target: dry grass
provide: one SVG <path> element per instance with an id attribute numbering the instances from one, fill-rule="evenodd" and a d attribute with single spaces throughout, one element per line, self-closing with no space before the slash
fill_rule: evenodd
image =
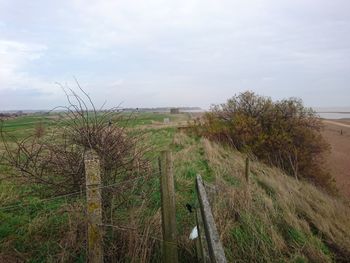
<path id="1" fill-rule="evenodd" d="M 185 204 L 195 205 L 194 179 L 197 173 L 201 174 L 205 181 L 214 185 L 217 191 L 212 206 L 219 232 L 225 248 L 225 252 L 229 262 L 330 262 L 334 261 L 345 262 L 350 258 L 350 208 L 340 200 L 330 196 L 308 183 L 285 175 L 282 171 L 255 161 L 251 161 L 251 180 L 249 184 L 245 181 L 244 172 L 246 155 L 203 139 L 190 137 L 181 132 L 176 132 L 172 138 L 172 132 L 164 131 L 164 134 L 157 133 L 153 140 L 163 140 L 169 132 L 169 137 L 160 144 L 172 148 L 174 159 L 174 170 L 176 193 L 176 207 L 178 234 L 179 257 L 182 262 L 195 262 L 195 245 L 188 237 L 195 224 L 195 215 L 186 211 Z M 159 181 L 157 177 L 151 177 L 133 188 L 113 197 L 111 213 L 108 223 L 118 228 L 105 227 L 105 256 L 107 262 L 161 262 L 161 230 Z M 42 245 L 46 242 L 56 244 L 56 251 L 41 251 L 43 261 L 60 262 L 76 262 L 85 258 L 76 255 L 84 255 L 85 245 L 85 230 L 84 207 L 79 202 L 75 205 L 64 205 L 58 209 L 52 209 L 42 213 L 37 209 L 38 213 L 26 227 L 24 244 L 30 243 Z M 23 262 L 34 254 L 38 248 L 17 253 L 14 249 L 16 240 L 12 236 L 1 242 L 0 262 Z M 12 193 L 11 188 L 7 188 L 8 195 L 0 195 L 1 204 L 12 203 L 8 198 L 16 198 Z"/>
<path id="2" fill-rule="evenodd" d="M 78 202 L 74 204 L 62 204 L 59 209 L 53 210 L 43 211 L 32 220 L 22 225 L 17 225 L 17 231 L 23 232 L 22 238 L 29 250 L 28 252 L 24 252 L 18 240 L 14 236 L 10 236 L 5 239 L 1 240 L 0 262 L 27 262 L 35 253 L 38 259 L 53 262 L 76 262 L 79 258 L 79 254 L 84 251 L 85 229 L 86 222 L 83 213 L 83 205 Z M 45 244 L 47 250 L 43 252 L 43 247 L 38 246 L 38 244 Z M 52 241 L 57 239 L 57 243 Z M 3 232 L 6 226 L 3 227 Z"/>
<path id="3" fill-rule="evenodd" d="M 252 162 L 251 169 L 251 181 L 249 187 L 244 179 L 244 164 L 245 156 L 238 152 L 226 149 L 206 140 L 202 140 L 206 158 L 214 174 L 219 196 L 215 211 L 216 218 L 220 232 L 226 248 L 226 252 L 233 261 L 265 262 L 284 260 L 302 260 L 307 259 L 312 262 L 330 262 L 334 260 L 345 263 L 350 257 L 350 209 L 344 202 L 328 195 L 312 185 L 304 181 L 298 181 L 284 174 L 281 170 L 269 167 L 259 162 Z"/>

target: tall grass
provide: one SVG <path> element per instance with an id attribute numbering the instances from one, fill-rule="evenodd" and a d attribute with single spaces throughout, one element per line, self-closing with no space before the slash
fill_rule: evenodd
<path id="1" fill-rule="evenodd" d="M 346 262 L 350 257 L 350 209 L 344 202 L 321 191 L 309 183 L 302 180 L 296 180 L 280 170 L 254 160 L 251 163 L 251 178 L 249 186 L 245 180 L 244 173 L 246 155 L 203 138 L 188 135 L 173 128 L 155 128 L 151 125 L 143 143 L 153 145 L 158 150 L 167 148 L 173 150 L 179 258 L 183 262 L 195 262 L 195 243 L 188 237 L 195 224 L 195 215 L 186 209 L 186 203 L 196 206 L 196 198 L 194 182 L 197 173 L 201 174 L 204 180 L 216 187 L 216 195 L 212 204 L 212 208 L 219 232 L 229 262 Z M 35 262 L 84 262 L 86 258 L 86 243 L 85 239 L 86 223 L 84 214 L 85 204 L 84 196 L 45 202 L 30 196 L 24 188 L 20 189 L 14 182 L 0 182 L 0 262 L 30 261 Z M 104 220 L 104 252 L 107 260 L 111 262 L 161 262 L 161 227 L 159 181 L 157 171 L 157 152 L 148 152 L 146 156 L 152 165 L 152 176 L 140 181 L 132 188 L 124 189 L 112 195 L 111 210 Z M 1 207 L 21 204 L 20 208 L 11 210 L 1 210 Z M 5 170 L 1 170 L 0 175 L 5 176 Z"/>

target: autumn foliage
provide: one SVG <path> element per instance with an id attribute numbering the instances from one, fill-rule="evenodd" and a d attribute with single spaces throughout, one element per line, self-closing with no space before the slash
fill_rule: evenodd
<path id="1" fill-rule="evenodd" d="M 291 175 L 297 178 L 307 178 L 315 183 L 328 189 L 332 188 L 332 178 L 322 165 L 322 159 L 329 150 L 329 146 L 323 138 L 320 133 L 323 127 L 321 121 L 312 109 L 304 107 L 300 99 L 292 98 L 274 102 L 271 98 L 257 95 L 251 92 L 245 92 L 233 97 L 223 104 L 213 106 L 210 111 L 205 114 L 202 119 L 196 121 L 193 127 L 196 133 L 213 140 L 229 144 L 239 150 L 253 154 L 263 161 L 281 168 Z"/>

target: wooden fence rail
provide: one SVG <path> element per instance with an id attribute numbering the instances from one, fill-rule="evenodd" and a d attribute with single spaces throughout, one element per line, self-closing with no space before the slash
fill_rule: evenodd
<path id="1" fill-rule="evenodd" d="M 201 176 L 197 174 L 196 181 L 196 186 L 198 201 L 199 203 L 200 213 L 197 213 L 197 218 L 200 217 L 202 218 L 197 221 L 203 222 L 203 228 L 197 222 L 197 229 L 199 232 L 199 236 L 198 240 L 202 243 L 198 246 L 204 251 L 207 246 L 210 262 L 215 263 L 223 263 L 227 262 L 222 244 L 221 243 L 214 219 L 209 202 L 205 188 Z M 207 262 L 206 256 L 206 252 L 201 251 L 200 255 L 203 262 Z M 206 244 L 203 244 L 203 232 L 204 232 Z"/>

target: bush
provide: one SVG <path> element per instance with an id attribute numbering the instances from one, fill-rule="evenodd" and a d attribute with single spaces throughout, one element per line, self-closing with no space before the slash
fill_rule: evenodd
<path id="1" fill-rule="evenodd" d="M 101 162 L 101 174 L 103 186 L 132 179 L 142 174 L 147 174 L 149 169 L 149 163 L 144 157 L 146 149 L 139 143 L 142 138 L 142 133 L 134 136 L 127 133 L 125 127 L 121 124 L 132 120 L 130 116 L 123 116 L 118 108 L 104 109 L 97 109 L 89 96 L 84 90 L 80 89 L 83 95 L 81 97 L 71 89 L 71 94 L 66 93 L 69 106 L 61 107 L 60 118 L 56 119 L 51 123 L 53 128 L 50 134 L 46 135 L 42 122 L 35 125 L 34 134 L 30 134 L 23 139 L 4 131 L 2 122 L 0 126 L 0 135 L 4 148 L 3 163 L 13 168 L 17 172 L 13 175 L 25 184 L 32 184 L 40 186 L 43 194 L 50 196 L 79 192 L 85 186 L 84 153 L 91 149 L 97 152 Z M 114 189 L 104 189 L 104 195 Z"/>
<path id="2" fill-rule="evenodd" d="M 203 116 L 203 118 L 196 121 L 193 127 L 195 132 L 210 139 L 230 144 L 239 150 L 254 154 L 263 161 L 281 168 L 291 175 L 297 178 L 301 177 L 310 179 L 315 183 L 328 189 L 333 188 L 333 181 L 330 175 L 322 166 L 324 155 L 329 150 L 329 146 L 320 133 L 323 127 L 322 122 L 311 108 L 304 107 L 300 99 L 292 98 L 274 102 L 270 98 L 257 95 L 251 92 L 245 92 L 233 97 L 223 104 L 213 106 L 210 111 Z"/>

